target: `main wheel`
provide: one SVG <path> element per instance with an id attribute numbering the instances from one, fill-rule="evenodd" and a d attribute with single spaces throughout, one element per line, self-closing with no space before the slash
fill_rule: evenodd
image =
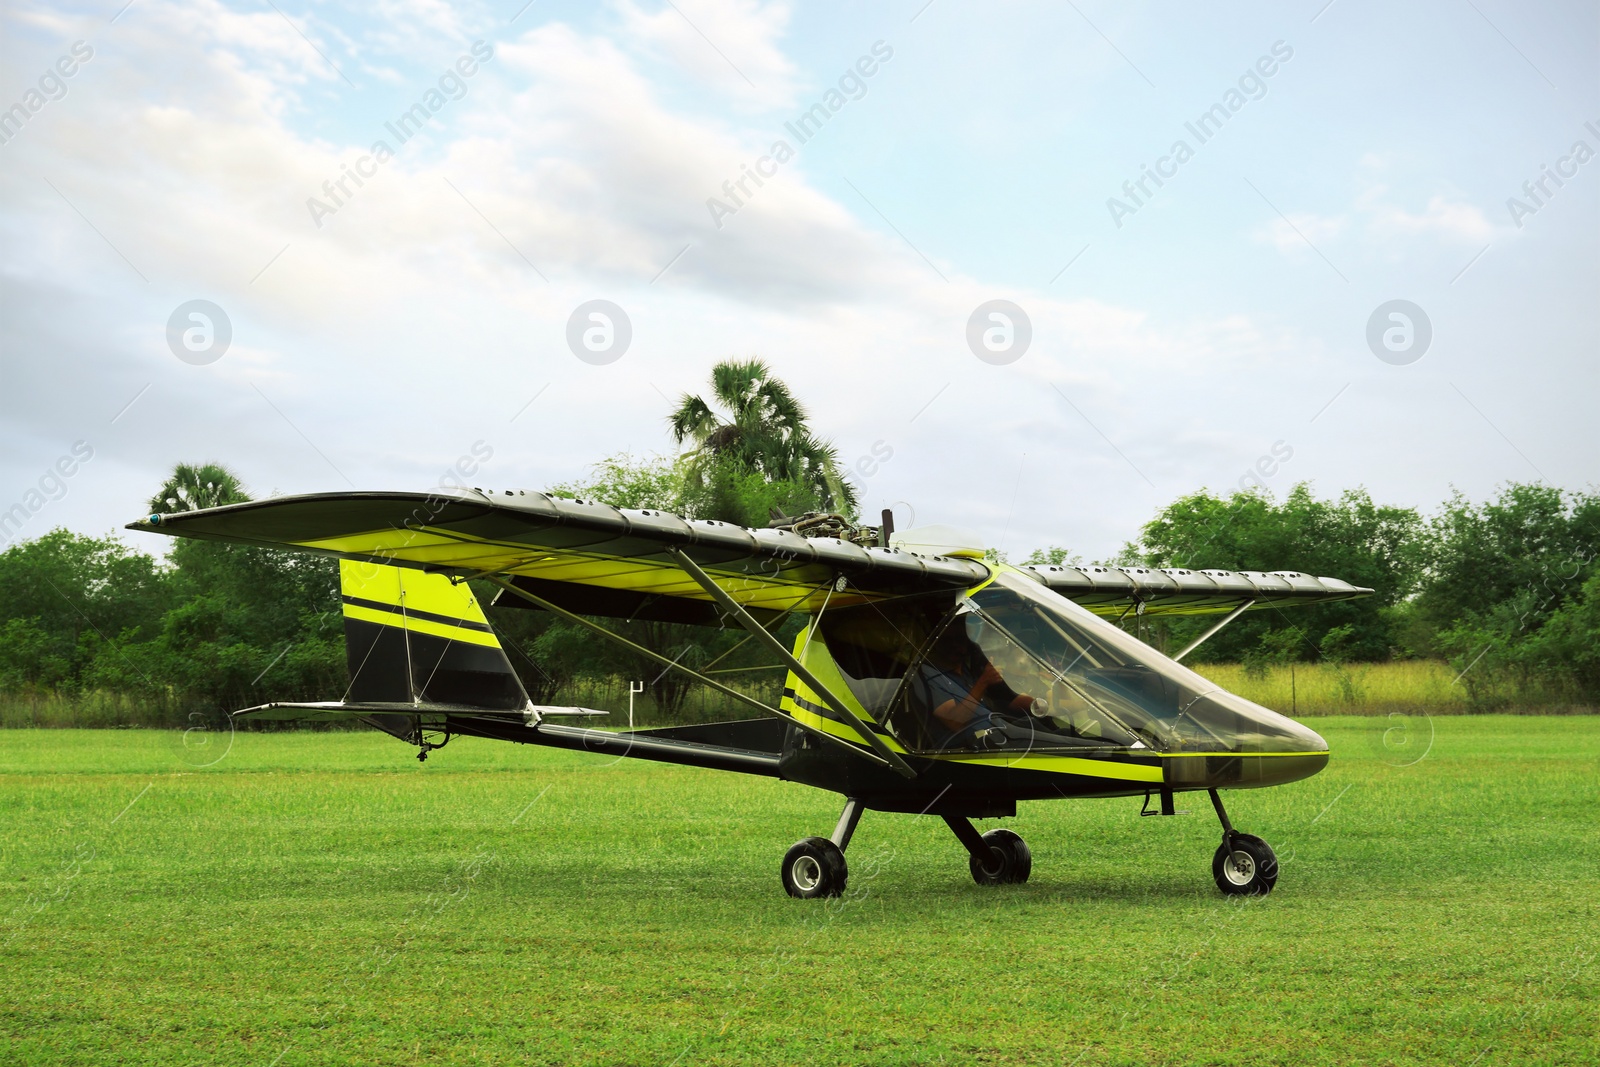
<path id="1" fill-rule="evenodd" d="M 1226 895 L 1265 895 L 1272 890 L 1278 875 L 1278 864 L 1274 851 L 1263 839 L 1252 835 L 1236 833 L 1225 839 L 1213 857 L 1213 875 L 1218 888 Z"/>
<path id="2" fill-rule="evenodd" d="M 838 896 L 846 889 L 848 873 L 844 852 L 828 838 L 811 837 L 798 842 L 788 850 L 782 862 L 781 878 L 785 890 L 790 896 L 803 899 Z"/>
<path id="3" fill-rule="evenodd" d="M 1023 839 L 1015 833 L 1007 829 L 994 829 L 982 835 L 983 841 L 990 847 L 990 861 L 982 864 L 977 857 L 969 857 L 969 866 L 974 880 L 981 885 L 1018 884 L 1026 882 L 1031 873 L 1031 851 Z"/>

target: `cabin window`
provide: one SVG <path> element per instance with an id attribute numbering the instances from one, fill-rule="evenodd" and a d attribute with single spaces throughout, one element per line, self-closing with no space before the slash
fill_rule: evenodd
<path id="1" fill-rule="evenodd" d="M 883 723 L 896 693 L 921 649 L 954 609 L 959 594 L 952 591 L 895 598 L 824 611 L 819 626 L 821 635 L 848 688 L 871 716 Z"/>
<path id="2" fill-rule="evenodd" d="M 1037 657 L 1028 647 L 987 620 L 982 612 L 968 604 L 953 614 L 912 670 L 893 718 L 899 733 L 908 736 L 917 750 L 927 752 L 998 752 L 1019 755 L 1032 751 L 1108 747 L 1141 747 L 1140 739 Z"/>
<path id="3" fill-rule="evenodd" d="M 1008 571 L 972 597 L 968 607 L 979 621 L 968 624 L 973 637 L 992 661 L 1018 646 L 1042 668 L 1047 677 L 1028 681 L 1042 690 L 1049 685 L 1048 700 L 1036 718 L 1060 726 L 1098 715 L 1103 734 L 1128 737 L 1136 737 L 1145 746 L 1165 751 L 1246 752 L 1326 751 L 1325 743 L 1313 732 L 1286 717 L 1234 695 L 1024 575 Z"/>

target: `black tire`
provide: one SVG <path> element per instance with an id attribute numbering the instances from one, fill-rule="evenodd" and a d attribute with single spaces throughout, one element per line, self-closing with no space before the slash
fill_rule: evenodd
<path id="1" fill-rule="evenodd" d="M 1220 845 L 1213 858 L 1213 875 L 1218 888 L 1226 895 L 1266 895 L 1273 889 L 1279 872 L 1277 859 L 1273 850 L 1264 840 L 1253 835 L 1235 833 Z"/>
<path id="2" fill-rule="evenodd" d="M 1020 884 L 1027 881 L 1031 873 L 1031 850 L 1020 836 L 1007 829 L 994 829 L 982 835 L 984 842 L 990 846 L 992 861 L 982 865 L 976 857 L 969 857 L 969 867 L 975 881 L 981 885 Z"/>
<path id="3" fill-rule="evenodd" d="M 785 891 L 792 897 L 803 899 L 840 896 L 847 886 L 848 870 L 844 852 L 828 838 L 811 837 L 798 842 L 788 850 L 782 862 L 781 878 Z"/>

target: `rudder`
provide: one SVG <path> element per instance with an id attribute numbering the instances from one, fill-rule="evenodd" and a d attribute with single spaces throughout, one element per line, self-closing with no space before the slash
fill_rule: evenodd
<path id="1" fill-rule="evenodd" d="M 468 584 L 452 582 L 443 575 L 379 564 L 340 560 L 340 576 L 350 684 L 344 699 L 349 702 L 450 704 L 489 710 L 522 710 L 530 701 Z"/>

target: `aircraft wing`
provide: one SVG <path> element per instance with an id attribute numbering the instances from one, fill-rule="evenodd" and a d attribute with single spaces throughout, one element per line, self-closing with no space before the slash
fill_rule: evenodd
<path id="1" fill-rule="evenodd" d="M 626 510 L 521 491 L 487 493 L 442 491 L 433 494 L 360 492 L 291 496 L 149 518 L 129 525 L 129 529 L 304 551 L 354 560 L 461 575 L 510 574 L 514 584 L 561 607 L 591 615 L 716 624 L 720 610 L 670 553 L 679 549 L 712 576 L 739 603 L 764 621 L 790 611 L 813 612 L 831 595 L 835 606 L 940 589 L 962 590 L 984 581 L 990 570 L 977 560 L 923 555 L 899 549 L 860 546 L 834 538 L 807 538 L 787 531 L 746 528 L 722 522 L 691 520 L 657 510 Z"/>
<path id="2" fill-rule="evenodd" d="M 1142 604 L 1142 614 L 1148 616 L 1213 614 L 1230 611 L 1249 601 L 1252 609 L 1338 601 L 1371 595 L 1373 591 L 1333 578 L 1312 576 L 1290 571 L 1263 572 L 1164 568 L 1043 565 L 1021 567 L 1059 594 L 1102 616 L 1118 616 Z"/>
<path id="3" fill-rule="evenodd" d="M 581 614 L 717 625 L 722 617 L 717 605 L 672 554 L 680 550 L 713 577 L 732 598 L 764 623 L 790 611 L 814 612 L 826 601 L 838 606 L 923 592 L 968 589 L 988 579 L 990 568 L 977 559 L 916 553 L 902 548 L 865 547 L 846 541 L 681 517 L 658 510 L 627 510 L 518 490 L 493 492 L 442 490 L 433 493 L 357 492 L 289 496 L 162 516 L 129 524 L 130 529 L 293 550 L 454 575 L 509 574 L 514 585 L 558 606 Z M 1144 615 L 1223 613 L 1251 600 L 1255 608 L 1348 599 L 1372 593 L 1336 579 L 1277 572 L 1099 567 L 1032 566 L 1021 570 L 1099 615 L 1116 616 L 1141 603 Z"/>

